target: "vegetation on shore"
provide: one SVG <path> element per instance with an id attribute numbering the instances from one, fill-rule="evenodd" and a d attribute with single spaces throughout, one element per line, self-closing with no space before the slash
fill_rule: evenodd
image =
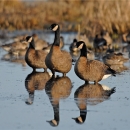
<path id="1" fill-rule="evenodd" d="M 52 23 L 54 22 L 59 23 L 63 31 L 77 31 L 78 26 L 79 24 L 81 28 L 81 32 L 85 32 L 88 36 L 93 36 L 98 33 L 102 30 L 107 30 L 109 33 L 114 34 L 121 34 L 129 30 L 130 28 L 130 16 L 129 18 L 130 12 L 130 1 L 126 0 L 48 0 L 44 1 L 28 2 L 17 0 L 7 1 L 9 0 L 1 0 L 0 3 L 0 29 L 14 30 L 19 29 L 17 30 L 24 29 L 44 29 Z"/>

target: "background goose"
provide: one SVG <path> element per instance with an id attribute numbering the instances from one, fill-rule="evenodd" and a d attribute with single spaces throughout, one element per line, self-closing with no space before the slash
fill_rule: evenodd
<path id="1" fill-rule="evenodd" d="M 71 53 L 69 53 L 65 51 L 60 49 L 60 28 L 58 24 L 52 24 L 50 28 L 51 30 L 55 32 L 55 36 L 53 45 L 52 45 L 51 49 L 46 58 L 45 62 L 47 66 L 52 72 L 54 75 L 56 71 L 57 72 L 63 73 L 63 75 L 67 75 L 65 74 L 68 73 L 70 70 L 72 66 L 72 58 L 70 54 Z"/>
<path id="2" fill-rule="evenodd" d="M 112 75 L 113 75 L 114 77 L 116 72 L 109 67 L 103 63 L 97 60 L 91 60 L 89 61 L 86 56 L 87 54 L 87 48 L 84 42 L 82 41 L 80 41 L 76 43 L 76 46 L 81 49 L 81 53 L 80 56 L 75 65 L 75 68 L 74 69 L 77 76 L 81 79 L 86 81 L 87 82 L 91 81 L 98 82 L 101 80 L 106 78 Z"/>
<path id="3" fill-rule="evenodd" d="M 28 42 L 24 41 L 17 41 L 19 42 L 15 42 L 7 44 L 1 46 L 3 49 L 9 53 L 13 53 L 12 52 L 20 49 L 22 50 L 25 50 L 28 46 Z"/>
<path id="4" fill-rule="evenodd" d="M 29 97 L 25 103 L 29 105 L 31 105 L 33 102 L 34 98 L 34 94 L 35 90 L 43 90 L 45 87 L 46 82 L 50 79 L 50 76 L 48 72 L 33 72 L 29 74 L 28 74 L 25 80 L 25 86 L 28 92 L 29 96 Z"/>
<path id="5" fill-rule="evenodd" d="M 93 45 L 96 53 L 100 51 L 102 51 L 106 49 L 107 47 L 107 42 L 104 38 L 99 35 L 96 35 L 94 41 Z"/>
<path id="6" fill-rule="evenodd" d="M 87 113 L 87 104 L 95 105 L 102 102 L 107 99 L 111 96 L 111 94 L 115 93 L 115 87 L 111 89 L 109 87 L 109 90 L 107 90 L 106 91 L 102 85 L 97 83 L 98 84 L 84 84 L 79 87 L 75 92 L 74 95 L 75 101 L 80 111 L 80 116 L 75 118 L 71 118 L 73 119 L 77 122 L 75 123 L 82 124 L 85 122 Z M 106 88 L 108 89 L 108 87 Z"/>
<path id="7" fill-rule="evenodd" d="M 44 40 L 40 39 L 37 34 L 33 34 L 32 37 L 34 38 L 35 50 L 41 50 L 48 47 L 48 43 Z"/>
<path id="8" fill-rule="evenodd" d="M 27 43 L 28 41 L 30 45 L 29 44 L 29 48 L 28 48 L 25 56 L 25 60 L 28 65 L 33 68 L 33 72 L 34 71 L 38 68 L 44 68 L 45 72 L 47 69 L 47 67 L 45 63 L 45 59 L 48 53 L 46 51 L 42 50 L 35 50 L 35 45 L 33 37 L 29 36 L 27 36 L 26 39 Z"/>
<path id="9" fill-rule="evenodd" d="M 105 64 L 109 65 L 118 64 L 123 64 L 129 60 L 128 58 L 123 57 L 123 54 L 121 53 L 112 53 L 108 54 L 107 53 L 104 57 L 103 55 L 103 60 Z"/>
<path id="10" fill-rule="evenodd" d="M 72 84 L 70 78 L 66 76 L 67 77 L 59 77 L 55 78 L 54 75 L 52 77 L 46 84 L 45 90 L 47 95 L 48 95 L 50 101 L 53 107 L 54 115 L 54 119 L 53 119 L 49 121 L 46 121 L 50 123 L 50 125 L 54 126 L 58 126 L 60 120 L 59 115 L 59 103 L 61 98 L 66 98 L 70 95 L 72 87 Z"/>

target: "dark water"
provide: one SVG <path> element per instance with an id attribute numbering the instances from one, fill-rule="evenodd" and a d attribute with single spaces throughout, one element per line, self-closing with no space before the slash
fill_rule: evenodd
<path id="1" fill-rule="evenodd" d="M 122 72 L 115 77 L 110 77 L 106 79 L 101 81 L 99 87 L 103 86 L 107 86 L 110 88 L 116 87 L 116 92 L 109 97 L 111 98 L 105 99 L 101 97 L 97 99 L 87 100 L 87 97 L 82 100 L 78 98 L 74 99 L 74 95 L 76 98 L 76 93 L 80 95 L 80 91 L 77 89 L 85 83 L 75 75 L 73 66 L 71 70 L 67 75 L 67 78 L 62 78 L 60 74 L 56 73 L 60 76 L 56 80 L 51 79 L 45 89 L 45 83 L 48 79 L 48 74 L 42 73 L 31 73 L 32 69 L 23 63 L 12 62 L 3 60 L 0 60 L 0 130 L 15 130 L 19 129 L 24 130 L 32 130 L 53 129 L 57 129 L 61 130 L 72 129 L 78 130 L 82 129 L 95 130 L 128 130 L 130 127 L 130 111 L 130 71 L 129 69 Z M 72 118 L 80 117 L 80 106 L 87 110 L 83 112 L 85 119 L 84 124 L 79 124 L 75 122 Z M 53 34 L 44 34 L 39 31 L 39 36 L 45 39 L 49 42 L 53 42 Z M 70 43 L 75 36 L 75 34 L 62 34 L 65 38 L 65 43 Z M 59 125 L 54 128 L 47 121 L 53 120 L 55 118 L 59 121 L 55 122 Z M 0 48 L 0 59 L 7 53 Z M 129 62 L 124 65 L 130 69 L 130 64 Z M 66 45 L 64 49 L 68 50 L 68 45 Z M 15 33 L 11 34 L 10 32 L 9 36 L 13 36 Z M 84 93 L 85 89 L 84 85 L 82 89 Z M 31 106 L 27 104 L 32 103 Z M 43 70 L 37 70 L 40 72 Z M 30 98 L 28 97 L 30 92 Z M 16 32 L 16 34 L 19 33 L 21 32 Z M 27 32 L 30 34 L 32 32 Z"/>

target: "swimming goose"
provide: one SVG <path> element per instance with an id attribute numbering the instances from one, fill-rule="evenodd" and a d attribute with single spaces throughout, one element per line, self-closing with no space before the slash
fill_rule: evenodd
<path id="1" fill-rule="evenodd" d="M 114 93 L 115 93 L 115 87 L 111 89 L 111 88 L 108 87 L 97 83 L 96 84 L 92 84 L 86 83 L 88 84 L 84 84 L 82 85 L 75 91 L 74 96 L 75 101 L 80 111 L 80 116 L 75 118 L 71 118 L 74 119 L 76 123 L 81 124 L 83 124 L 85 122 L 87 113 L 87 107 L 88 103 L 90 105 L 97 105 L 97 104 L 102 102 L 107 99 L 109 99 L 110 96 Z"/>
<path id="2" fill-rule="evenodd" d="M 29 74 L 28 74 L 25 80 L 25 86 L 28 92 L 29 96 L 29 97 L 25 103 L 29 105 L 31 105 L 33 102 L 34 98 L 34 94 L 35 90 L 43 90 L 45 87 L 46 83 L 50 78 L 50 76 L 48 72 L 33 72 Z"/>
<path id="3" fill-rule="evenodd" d="M 27 43 L 28 41 L 29 43 L 30 44 L 28 49 L 27 50 L 25 57 L 25 60 L 28 65 L 33 68 L 33 72 L 34 71 L 38 68 L 42 68 L 46 71 L 47 71 L 47 67 L 45 63 L 45 59 L 48 53 L 46 51 L 42 50 L 35 50 L 35 45 L 34 40 L 32 36 L 27 36 L 26 39 Z"/>
<path id="4" fill-rule="evenodd" d="M 46 122 L 50 123 L 51 126 L 58 126 L 60 120 L 59 113 L 59 108 L 60 104 L 59 106 L 60 99 L 64 99 L 68 97 L 70 95 L 72 87 L 72 84 L 70 78 L 66 76 L 64 77 L 56 77 L 55 79 L 54 74 L 51 79 L 47 82 L 45 87 L 45 91 L 48 96 L 52 106 L 53 106 L 54 115 L 54 119 L 53 119 L 49 121 Z"/>
<path id="5" fill-rule="evenodd" d="M 71 53 L 69 53 L 65 51 L 60 49 L 60 28 L 58 24 L 52 24 L 50 27 L 51 30 L 55 32 L 55 36 L 53 44 L 50 51 L 46 57 L 45 62 L 48 68 L 52 71 L 52 72 L 54 76 L 56 71 L 57 72 L 63 73 L 64 76 L 69 72 L 72 66 L 72 58 L 70 54 Z"/>
<path id="6" fill-rule="evenodd" d="M 14 51 L 21 49 L 21 50 L 25 50 L 28 46 L 28 42 L 24 41 L 17 41 L 19 42 L 15 42 L 7 44 L 1 46 L 4 50 L 10 53 L 12 53 Z"/>
<path id="7" fill-rule="evenodd" d="M 74 69 L 76 74 L 80 79 L 85 80 L 85 82 L 93 81 L 94 82 L 99 82 L 99 81 L 108 77 L 112 75 L 115 76 L 116 72 L 109 67 L 103 63 L 97 60 L 88 60 L 86 56 L 87 54 L 87 48 L 84 42 L 82 41 L 80 41 L 76 43 L 76 45 L 81 51 L 81 52 L 80 56 L 75 65 L 75 68 Z"/>
<path id="8" fill-rule="evenodd" d="M 107 53 L 104 57 L 103 55 L 103 60 L 105 64 L 110 65 L 119 64 L 123 64 L 129 60 L 128 58 L 123 57 L 123 54 L 121 53 L 112 53 L 108 54 Z"/>
<path id="9" fill-rule="evenodd" d="M 100 35 L 96 35 L 94 41 L 93 45 L 96 53 L 99 51 L 102 51 L 106 49 L 107 47 L 107 42 L 104 38 L 99 36 Z"/>

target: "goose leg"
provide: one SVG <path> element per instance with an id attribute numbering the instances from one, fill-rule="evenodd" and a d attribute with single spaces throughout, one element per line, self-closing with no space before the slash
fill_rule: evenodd
<path id="1" fill-rule="evenodd" d="M 44 72 L 47 72 L 47 68 L 44 68 Z"/>
<path id="2" fill-rule="evenodd" d="M 63 77 L 67 76 L 66 75 L 66 73 L 63 73 Z"/>

